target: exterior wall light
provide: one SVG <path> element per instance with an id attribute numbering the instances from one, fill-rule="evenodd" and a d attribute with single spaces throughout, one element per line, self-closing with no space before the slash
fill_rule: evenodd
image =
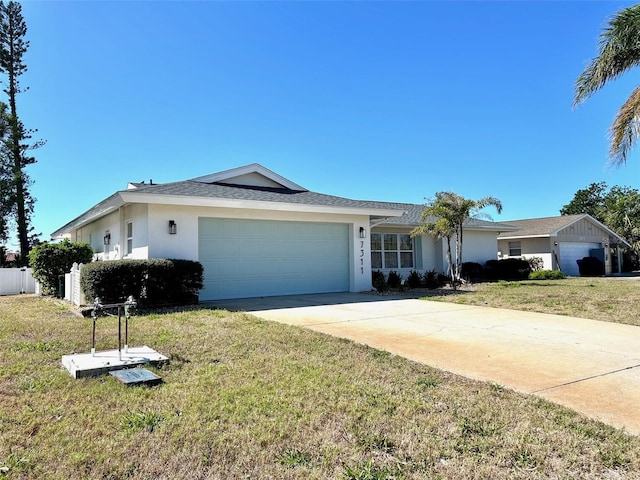
<path id="1" fill-rule="evenodd" d="M 172 235 L 177 233 L 177 225 L 175 221 L 173 220 L 169 220 L 168 225 L 168 230 L 169 234 L 173 234 Z"/>
<path id="2" fill-rule="evenodd" d="M 103 236 L 103 241 L 104 245 L 110 245 L 110 241 L 111 237 L 110 233 L 106 233 L 104 237 Z"/>
<path id="3" fill-rule="evenodd" d="M 360 238 L 366 238 L 366 231 L 364 227 L 360 227 L 359 230 L 359 234 Z"/>

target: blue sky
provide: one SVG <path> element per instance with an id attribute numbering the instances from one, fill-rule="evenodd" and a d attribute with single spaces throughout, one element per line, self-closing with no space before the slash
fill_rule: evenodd
<path id="1" fill-rule="evenodd" d="M 633 153 L 626 167 L 607 169 L 608 129 L 616 110 L 635 86 L 633 73 L 608 86 L 576 110 L 572 106 L 574 80 L 596 53 L 598 35 L 608 16 L 632 2 L 507 2 L 371 2 L 367 1 L 283 2 L 127 2 L 27 1 L 22 4 L 31 45 L 25 60 L 29 68 L 21 83 L 31 88 L 19 97 L 19 114 L 27 127 L 39 129 L 36 137 L 48 141 L 35 155 L 39 163 L 29 168 L 36 203 L 33 227 L 47 239 L 50 233 L 131 181 L 173 182 L 256 162 L 313 191 L 359 199 L 422 203 L 439 191 L 451 190 L 473 200 L 490 194 L 504 202 L 503 214 L 488 211 L 495 221 L 557 215 L 577 190 L 597 181 L 640 189 L 640 148 Z"/>

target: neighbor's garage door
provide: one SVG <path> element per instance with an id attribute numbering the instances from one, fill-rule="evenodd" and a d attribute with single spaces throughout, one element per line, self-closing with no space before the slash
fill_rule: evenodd
<path id="1" fill-rule="evenodd" d="M 590 249 L 600 248 L 600 243 L 594 243 L 566 242 L 562 242 L 559 244 L 560 264 L 560 268 L 565 275 L 578 276 L 579 274 L 579 269 L 576 261 L 588 256 Z"/>
<path id="2" fill-rule="evenodd" d="M 349 291 L 349 258 L 348 225 L 342 224 L 199 218 L 199 260 L 204 268 L 204 287 L 200 294 L 200 300 L 208 300 L 292 294 Z"/>

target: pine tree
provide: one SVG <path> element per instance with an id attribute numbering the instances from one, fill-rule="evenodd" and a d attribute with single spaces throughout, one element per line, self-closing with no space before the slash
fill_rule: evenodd
<path id="1" fill-rule="evenodd" d="M 9 236 L 9 222 L 13 209 L 12 180 L 11 169 L 8 161 L 9 157 L 6 147 L 6 141 L 8 133 L 8 116 L 7 112 L 8 106 L 4 103 L 0 101 L 0 243 L 6 242 Z M 1 256 L 5 254 L 0 252 Z M 4 256 L 0 260 L 2 261 Z"/>
<path id="2" fill-rule="evenodd" d="M 8 200 L 11 206 L 11 216 L 15 220 L 20 248 L 20 257 L 26 261 L 33 240 L 32 236 L 31 217 L 34 205 L 34 200 L 30 193 L 29 188 L 32 183 L 26 170 L 27 166 L 36 162 L 35 158 L 26 154 L 30 150 L 40 147 L 44 142 L 27 143 L 31 136 L 32 131 L 26 129 L 18 116 L 16 98 L 18 94 L 23 92 L 19 83 L 19 78 L 28 68 L 23 62 L 23 57 L 29 46 L 29 42 L 24 39 L 27 32 L 27 27 L 23 17 L 21 5 L 17 2 L 11 1 L 7 3 L 0 1 L 0 73 L 6 75 L 5 87 L 4 91 L 9 99 L 8 124 L 9 133 L 4 141 L 4 151 L 6 168 L 9 172 L 10 182 Z"/>

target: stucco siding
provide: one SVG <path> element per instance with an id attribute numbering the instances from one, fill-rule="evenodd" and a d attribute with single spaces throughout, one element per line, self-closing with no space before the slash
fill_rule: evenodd
<path id="1" fill-rule="evenodd" d="M 118 212 L 114 212 L 106 216 L 75 231 L 74 237 L 75 241 L 89 243 L 98 259 L 113 259 L 117 257 L 117 249 L 119 244 L 120 232 L 119 217 Z M 111 236 L 109 245 L 104 245 L 104 238 L 107 233 Z"/>
<path id="2" fill-rule="evenodd" d="M 339 223 L 349 224 L 349 255 L 350 291 L 362 291 L 371 289 L 370 237 L 368 216 L 352 215 L 343 215 L 324 213 L 312 214 L 301 212 L 288 212 L 264 210 L 155 205 L 151 204 L 148 211 L 148 222 L 149 236 L 153 239 L 148 252 L 150 258 L 178 258 L 198 260 L 198 228 L 199 218 L 255 219 L 264 220 Z M 168 233 L 168 220 L 174 220 L 177 225 L 177 232 L 174 236 Z M 366 237 L 361 240 L 359 232 L 361 226 L 364 230 Z"/>
<path id="3" fill-rule="evenodd" d="M 497 233 L 494 231 L 479 231 L 472 230 L 463 232 L 463 249 L 462 256 L 464 262 L 474 262 L 483 264 L 488 260 L 495 260 L 497 257 Z M 455 257 L 455 251 L 452 246 L 452 252 Z"/>
<path id="4" fill-rule="evenodd" d="M 121 240 L 121 246 L 123 258 L 140 259 L 145 259 L 149 258 L 149 241 L 148 218 L 148 204 L 131 204 L 126 206 L 121 210 L 122 218 L 123 234 Z M 128 252 L 126 246 L 127 239 L 126 224 L 133 221 L 132 251 Z"/>

